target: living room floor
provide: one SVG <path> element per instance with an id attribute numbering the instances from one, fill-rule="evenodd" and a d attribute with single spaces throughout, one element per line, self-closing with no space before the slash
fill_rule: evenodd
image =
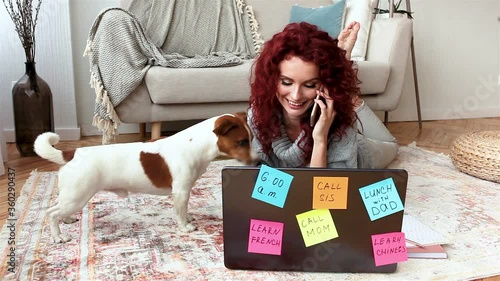
<path id="1" fill-rule="evenodd" d="M 451 120 L 429 121 L 423 122 L 423 130 L 419 131 L 417 122 L 392 122 L 388 124 L 389 131 L 397 138 L 400 145 L 407 145 L 415 141 L 418 147 L 437 152 L 449 154 L 454 139 L 459 136 L 465 133 L 475 131 L 479 131 L 500 130 L 500 117 L 496 118 L 489 118 L 469 119 Z M 16 177 L 15 181 L 19 191 L 29 177 L 31 171 L 36 169 L 40 172 L 56 171 L 59 169 L 59 165 L 37 157 L 22 157 L 20 156 L 14 143 L 8 143 L 8 160 L 5 164 L 6 169 L 10 168 L 15 169 Z M 83 137 L 78 141 L 63 141 L 57 145 L 58 148 L 64 150 L 87 146 L 101 145 L 101 136 Z M 3 226 L 7 217 L 7 188 L 0 188 L 0 226 Z M 126 134 L 116 136 L 116 143 L 122 143 L 146 140 L 138 134 Z M 0 177 L 0 187 L 6 187 L 8 182 L 6 175 Z M 500 275 L 476 280 L 493 281 L 500 281 Z M 170 135 L 176 132 L 163 132 L 163 135 Z M 17 197 L 20 192 L 16 192 Z"/>

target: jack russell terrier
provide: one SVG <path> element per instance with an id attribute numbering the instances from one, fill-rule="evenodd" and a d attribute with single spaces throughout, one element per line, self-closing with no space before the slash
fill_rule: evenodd
<path id="1" fill-rule="evenodd" d="M 59 142 L 59 136 L 49 131 L 38 136 L 34 144 L 35 151 L 40 157 L 62 165 L 58 176 L 59 194 L 55 205 L 47 210 L 52 240 L 57 243 L 68 242 L 70 237 L 62 233 L 59 226 L 61 220 L 72 222 L 70 216 L 82 209 L 97 192 L 103 190 L 114 192 L 121 197 L 126 197 L 128 192 L 158 195 L 173 195 L 173 203 L 180 230 L 189 233 L 197 228 L 190 223 L 193 219 L 187 212 L 190 192 L 195 182 L 205 171 L 210 162 L 219 156 L 227 156 L 248 165 L 255 165 L 260 160 L 251 148 L 252 134 L 246 122 L 246 113 L 236 113 L 216 116 L 194 125 L 169 137 L 147 142 L 128 143 L 78 148 L 72 151 L 61 151 L 52 147 Z"/>

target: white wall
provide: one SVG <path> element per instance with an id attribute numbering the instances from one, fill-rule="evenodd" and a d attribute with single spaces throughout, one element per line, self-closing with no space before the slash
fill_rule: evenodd
<path id="1" fill-rule="evenodd" d="M 36 30 L 36 66 L 37 72 L 49 85 L 53 94 L 54 122 L 56 132 L 60 134 L 62 139 L 69 140 L 75 140 L 80 138 L 80 131 L 77 121 L 72 56 L 72 45 L 70 31 L 69 0 L 51 0 L 42 3 Z M 2 2 L 0 6 L 0 32 L 1 36 L 0 45 L 0 117 L 3 122 L 6 141 L 10 142 L 15 141 L 11 89 L 13 81 L 17 81 L 25 72 L 25 55 L 20 41 L 14 29 L 14 26 Z"/>
<path id="2" fill-rule="evenodd" d="M 463 118 L 496 117 L 500 116 L 500 89 L 498 85 L 499 69 L 499 24 L 496 18 L 500 16 L 499 0 L 411 0 L 414 19 L 415 52 L 422 114 L 423 120 L 459 119 Z M 389 115 L 391 121 L 397 121 L 416 120 L 415 95 L 411 64 L 409 60 L 402 100 L 397 110 L 393 111 Z"/>

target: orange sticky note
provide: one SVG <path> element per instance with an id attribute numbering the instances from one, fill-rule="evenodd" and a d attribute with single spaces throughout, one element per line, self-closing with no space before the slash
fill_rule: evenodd
<path id="1" fill-rule="evenodd" d="M 313 200 L 312 204 L 314 209 L 347 209 L 348 180 L 348 177 L 313 177 Z"/>

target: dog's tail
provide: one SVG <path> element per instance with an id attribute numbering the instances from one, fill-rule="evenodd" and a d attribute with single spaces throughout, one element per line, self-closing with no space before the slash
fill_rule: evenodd
<path id="1" fill-rule="evenodd" d="M 51 132 L 46 132 L 39 135 L 36 139 L 34 143 L 34 149 L 37 154 L 41 157 L 48 160 L 62 165 L 68 163 L 64 159 L 62 151 L 54 148 L 53 146 L 59 142 L 59 135 Z"/>

